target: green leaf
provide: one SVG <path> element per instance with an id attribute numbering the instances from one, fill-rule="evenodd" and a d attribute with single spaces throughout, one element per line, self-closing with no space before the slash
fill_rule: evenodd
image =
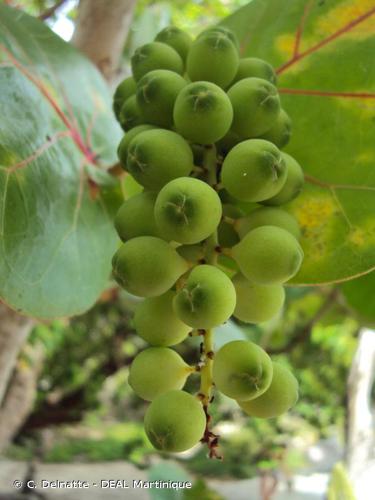
<path id="1" fill-rule="evenodd" d="M 93 304 L 104 287 L 110 274 L 110 263 L 117 241 L 109 213 L 100 193 L 100 186 L 111 189 L 104 168 L 116 162 L 115 153 L 121 132 L 112 115 L 110 97 L 104 81 L 91 63 L 39 21 L 17 10 L 0 5 L 0 107 L 1 111 L 0 134 L 0 295 L 2 300 L 21 313 L 43 318 L 66 316 L 82 313 Z M 94 182 L 100 185 L 95 194 L 88 188 Z"/>
<path id="2" fill-rule="evenodd" d="M 370 326 L 375 325 L 375 272 L 372 272 L 359 278 L 342 284 L 341 287 L 343 293 L 349 306 L 354 310 L 362 321 Z"/>
<path id="3" fill-rule="evenodd" d="M 306 186 L 301 196 L 288 207 L 297 216 L 303 231 L 302 243 L 305 253 L 305 260 L 300 273 L 292 280 L 296 284 L 319 284 L 349 280 L 371 271 L 375 265 L 375 151 L 374 147 L 375 127 L 375 62 L 375 8 L 373 0 L 254 0 L 224 21 L 240 37 L 243 56 L 263 57 L 277 68 L 279 88 L 283 106 L 292 118 L 294 127 L 292 139 L 286 150 L 300 162 L 306 173 Z"/>

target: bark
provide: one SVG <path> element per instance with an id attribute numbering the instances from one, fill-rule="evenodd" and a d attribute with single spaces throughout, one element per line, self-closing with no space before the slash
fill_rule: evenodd
<path id="1" fill-rule="evenodd" d="M 80 0 L 78 18 L 74 34 L 71 42 L 88 57 L 98 68 L 108 82 L 111 83 L 115 80 L 118 72 L 122 53 L 124 45 L 129 29 L 136 0 Z"/>
<path id="2" fill-rule="evenodd" d="M 375 412 L 371 405 L 371 392 L 375 376 L 375 330 L 362 329 L 359 336 L 359 345 L 351 366 L 348 382 L 348 410 L 346 459 L 349 475 L 354 485 L 358 499 L 365 498 L 360 490 L 375 473 Z"/>
<path id="3" fill-rule="evenodd" d="M 3 399 L 20 350 L 33 326 L 33 321 L 30 319 L 19 315 L 4 305 L 0 303 L 0 407 Z"/>
<path id="4" fill-rule="evenodd" d="M 4 450 L 9 444 L 27 418 L 32 408 L 37 388 L 37 383 L 40 370 L 44 356 L 44 348 L 40 345 L 35 347 L 28 354 L 28 362 L 20 361 L 13 373 L 12 378 L 0 409 L 0 452 Z"/>

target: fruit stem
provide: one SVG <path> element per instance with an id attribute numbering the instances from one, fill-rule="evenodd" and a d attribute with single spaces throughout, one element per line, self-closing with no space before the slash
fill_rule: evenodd
<path id="1" fill-rule="evenodd" d="M 202 352 L 204 364 L 200 371 L 201 375 L 201 379 L 200 390 L 199 394 L 203 405 L 204 406 L 208 407 L 211 397 L 213 382 L 212 377 L 213 355 L 214 357 L 213 344 L 213 329 L 209 329 L 204 332 L 203 338 L 203 347 Z"/>

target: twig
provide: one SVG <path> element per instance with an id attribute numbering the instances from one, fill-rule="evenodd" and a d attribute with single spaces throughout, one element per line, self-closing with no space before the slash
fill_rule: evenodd
<path id="1" fill-rule="evenodd" d="M 58 0 L 54 5 L 47 9 L 38 16 L 39 19 L 41 20 L 45 20 L 53 16 L 54 14 L 67 0 Z"/>

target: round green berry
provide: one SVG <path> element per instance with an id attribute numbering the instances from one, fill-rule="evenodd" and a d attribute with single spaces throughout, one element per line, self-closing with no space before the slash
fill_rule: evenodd
<path id="1" fill-rule="evenodd" d="M 243 274 L 251 281 L 257 284 L 271 285 L 272 284 L 281 284 L 292 278 L 298 271 L 301 265 L 303 258 L 303 252 L 297 240 L 287 230 L 274 226 L 261 226 L 249 232 L 232 250 L 233 256 Z"/>
<path id="2" fill-rule="evenodd" d="M 212 34 L 212 33 L 224 35 L 231 40 L 234 45 L 238 50 L 239 46 L 239 41 L 236 35 L 233 31 L 228 28 L 224 26 L 213 26 L 215 27 L 208 28 L 201 32 L 197 37 L 197 39 L 205 36 L 208 34 Z"/>
<path id="3" fill-rule="evenodd" d="M 250 401 L 238 401 L 239 405 L 247 415 L 260 418 L 273 418 L 279 416 L 287 411 L 294 406 L 298 399 L 298 382 L 292 373 L 280 364 L 273 362 L 273 376 L 272 381 L 268 389 L 260 396 Z"/>
<path id="4" fill-rule="evenodd" d="M 132 95 L 124 102 L 121 108 L 119 115 L 119 120 L 120 124 L 124 131 L 127 131 L 134 127 L 135 127 L 144 123 L 144 120 L 140 109 L 137 103 L 136 96 Z"/>
<path id="5" fill-rule="evenodd" d="M 272 361 L 266 352 L 260 347 L 252 342 L 243 340 L 229 342 L 219 349 L 215 356 L 213 366 L 213 379 L 217 389 L 229 397 L 239 400 L 250 400 L 258 397 L 266 391 L 271 383 L 273 371 Z"/>
<path id="6" fill-rule="evenodd" d="M 292 130 L 292 126 L 291 119 L 283 109 L 281 109 L 279 114 L 271 128 L 264 134 L 260 138 L 267 140 L 275 144 L 280 149 L 284 147 L 289 141 L 291 136 Z"/>
<path id="7" fill-rule="evenodd" d="M 257 137 L 267 132 L 273 125 L 280 111 L 280 99 L 276 87 L 269 82 L 259 78 L 246 78 L 234 84 L 228 91 L 228 96 L 232 104 L 234 113 L 232 127 L 233 131 L 243 138 L 250 138 Z"/>
<path id="8" fill-rule="evenodd" d="M 117 213 L 114 220 L 114 224 L 118 234 L 122 241 L 126 241 L 139 236 L 159 236 L 159 235 L 154 216 L 154 206 L 156 198 L 156 194 L 151 192 L 143 192 L 128 199 L 122 204 Z"/>
<path id="9" fill-rule="evenodd" d="M 186 80 L 180 75 L 168 70 L 154 70 L 143 76 L 138 82 L 136 96 L 138 105 L 144 119 L 148 123 L 167 128 L 171 127 L 173 123 L 173 112 L 174 104 L 178 94 L 187 84 Z"/>
<path id="10" fill-rule="evenodd" d="M 185 61 L 189 50 L 192 43 L 192 39 L 190 35 L 184 31 L 174 26 L 168 26 L 159 32 L 154 40 L 158 42 L 164 43 L 170 46 L 179 54 L 183 61 Z"/>
<path id="11" fill-rule="evenodd" d="M 286 153 L 282 153 L 287 169 L 287 174 L 286 181 L 280 191 L 274 196 L 269 199 L 265 200 L 263 203 L 267 205 L 281 205 L 287 203 L 297 197 L 300 193 L 303 187 L 304 181 L 304 175 L 303 171 L 301 167 L 295 159 Z"/>
<path id="12" fill-rule="evenodd" d="M 175 295 L 173 291 L 168 291 L 161 296 L 147 298 L 136 307 L 134 318 L 134 325 L 137 332 L 145 341 L 154 346 L 163 346 L 165 347 L 177 344 L 183 341 L 191 330 L 191 328 L 182 322 L 177 316 L 173 308 L 173 300 Z"/>
<path id="13" fill-rule="evenodd" d="M 153 191 L 158 191 L 166 184 L 173 179 L 189 175 L 193 167 L 193 154 L 189 145 L 181 136 L 174 132 L 162 129 L 155 129 L 142 132 L 135 137 L 128 146 L 128 152 L 126 162 L 126 168 L 138 182 L 146 188 Z"/>
<path id="14" fill-rule="evenodd" d="M 152 125 L 142 124 L 144 125 L 139 125 L 133 128 L 126 133 L 121 140 L 118 147 L 117 152 L 121 165 L 126 170 L 126 163 L 127 157 L 128 147 L 133 138 L 135 138 L 138 134 L 147 130 L 151 130 L 157 128 Z"/>
<path id="15" fill-rule="evenodd" d="M 226 35 L 219 32 L 211 31 L 199 37 L 193 42 L 188 54 L 186 65 L 187 73 L 192 81 L 207 81 L 212 82 L 225 89 L 232 81 L 237 71 L 239 59 L 238 51 L 232 42 Z"/>
<path id="16" fill-rule="evenodd" d="M 187 264 L 168 243 L 158 238 L 150 236 L 139 236 L 128 241 L 119 248 L 112 259 L 113 269 L 113 274 L 118 283 L 126 290 L 133 295 L 144 297 L 149 297 L 161 295 L 170 289 L 181 275 L 185 273 L 188 268 Z"/>
<path id="17" fill-rule="evenodd" d="M 228 248 L 233 246 L 238 243 L 240 239 L 239 234 L 236 229 L 235 221 L 243 216 L 243 213 L 241 209 L 233 205 L 227 204 L 223 204 L 223 215 L 233 220 L 234 221 L 226 221 L 225 218 L 220 222 L 218 229 L 218 240 L 220 246 Z"/>
<path id="18" fill-rule="evenodd" d="M 242 58 L 239 60 L 239 64 L 237 72 L 234 78 L 233 83 L 237 83 L 236 82 L 246 78 L 254 77 L 266 80 L 275 85 L 277 78 L 274 70 L 272 66 L 267 62 L 261 59 L 253 57 L 249 57 L 247 58 Z"/>
<path id="19" fill-rule="evenodd" d="M 162 451 L 173 452 L 181 452 L 189 449 L 198 443 L 203 436 L 206 425 L 206 416 L 202 405 L 199 400 L 187 392 L 174 390 L 165 393 L 153 400 L 146 412 L 144 422 L 146 433 L 150 441 L 155 448 Z"/>
<path id="20" fill-rule="evenodd" d="M 297 220 L 291 214 L 280 208 L 272 207 L 259 207 L 248 214 L 247 216 L 237 219 L 235 223 L 235 228 L 241 239 L 250 231 L 258 227 L 267 225 L 276 226 L 289 231 L 297 240 L 300 239 L 301 233 Z"/>
<path id="21" fill-rule="evenodd" d="M 160 232 L 164 238 L 186 244 L 192 244 L 197 243 L 205 239 L 214 232 L 219 224 L 222 214 L 221 201 L 216 191 L 206 183 L 198 179 L 187 177 L 182 177 L 171 181 L 162 188 L 157 197 L 155 205 L 155 219 Z"/>
<path id="22" fill-rule="evenodd" d="M 251 202 L 258 202 L 270 198 L 279 192 L 286 180 L 287 172 L 285 162 L 278 148 L 270 142 L 259 139 L 250 139 L 240 143 L 231 150 L 226 157 L 223 163 L 221 177 L 224 188 L 233 196 L 239 200 Z"/>
<path id="23" fill-rule="evenodd" d="M 179 54 L 171 46 L 158 42 L 151 42 L 139 47 L 131 58 L 131 66 L 134 79 L 137 81 L 148 72 L 158 69 L 164 69 L 172 71 L 182 75 L 184 67 L 183 62 Z"/>
<path id="24" fill-rule="evenodd" d="M 234 286 L 226 274 L 216 267 L 211 265 L 197 265 L 191 272 L 184 286 L 178 292 L 174 300 L 174 308 L 179 318 L 185 323 L 195 328 L 211 328 L 227 321 L 234 311 L 236 299 Z"/>
<path id="25" fill-rule="evenodd" d="M 260 323 L 270 320 L 278 314 L 284 304 L 285 296 L 284 288 L 280 285 L 259 285 L 249 282 L 242 274 L 236 274 L 232 280 L 236 291 L 236 307 L 233 315 L 240 320 L 247 323 Z"/>
<path id="26" fill-rule="evenodd" d="M 164 347 L 151 347 L 146 349 L 137 355 L 131 365 L 129 373 L 129 384 L 137 395 L 145 400 L 151 401 L 160 395 L 168 391 L 182 389 L 185 384 L 187 378 L 192 372 L 191 367 L 185 363 L 181 356 L 171 349 Z"/>
<path id="27" fill-rule="evenodd" d="M 174 108 L 174 120 L 177 130 L 185 137 L 191 141 L 200 144 L 210 144 L 215 142 L 222 138 L 228 131 L 231 125 L 233 116 L 233 112 L 231 104 L 227 95 L 221 88 L 214 84 L 209 82 L 193 82 L 185 87 L 179 94 L 176 100 Z"/>
<path id="28" fill-rule="evenodd" d="M 121 108 L 124 102 L 130 97 L 135 94 L 136 88 L 136 83 L 133 77 L 128 77 L 123 80 L 117 87 L 114 93 L 113 100 L 113 108 L 116 118 L 119 119 Z"/>

